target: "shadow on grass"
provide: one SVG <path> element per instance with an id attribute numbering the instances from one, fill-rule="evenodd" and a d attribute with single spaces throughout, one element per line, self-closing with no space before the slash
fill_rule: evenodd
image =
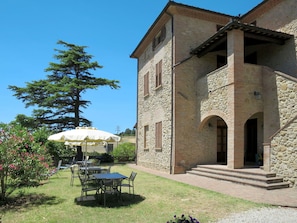
<path id="1" fill-rule="evenodd" d="M 3 213 L 9 211 L 25 211 L 36 206 L 43 205 L 54 205 L 59 204 L 65 200 L 54 196 L 48 196 L 44 194 L 40 194 L 32 193 L 30 194 L 19 194 L 18 196 L 12 197 L 7 198 L 7 199 L 4 203 L 0 203 L 0 213 L 2 212 Z"/>
<path id="2" fill-rule="evenodd" d="M 106 195 L 106 207 L 109 208 L 118 208 L 133 205 L 141 202 L 145 200 L 145 197 L 135 194 L 136 195 L 131 195 L 127 193 L 122 193 L 121 199 L 120 199 L 115 195 L 109 195 L 111 194 Z M 92 195 L 81 197 L 79 197 L 75 198 L 75 203 L 78 205 L 88 207 L 96 207 L 100 206 L 104 207 L 104 197 L 103 193 L 102 195 L 98 194 L 100 195 Z"/>

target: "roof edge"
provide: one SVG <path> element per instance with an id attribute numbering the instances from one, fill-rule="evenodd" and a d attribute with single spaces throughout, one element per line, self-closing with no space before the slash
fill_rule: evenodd
<path id="1" fill-rule="evenodd" d="M 234 16 L 209 10 L 201 8 L 183 4 L 182 3 L 178 3 L 174 1 L 169 1 L 159 15 L 155 20 L 148 30 L 144 36 L 138 44 L 133 52 L 131 53 L 130 58 L 137 58 L 136 54 L 142 44 L 149 35 L 154 28 L 160 20 L 161 20 L 163 16 L 167 15 L 169 17 L 171 14 L 169 8 L 173 6 L 174 6 L 191 9 L 194 10 L 198 10 L 207 13 L 215 14 L 218 15 L 231 18 L 234 17 Z"/>

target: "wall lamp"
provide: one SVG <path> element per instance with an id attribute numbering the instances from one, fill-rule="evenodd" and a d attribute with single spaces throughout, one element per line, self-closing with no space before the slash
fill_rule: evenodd
<path id="1" fill-rule="evenodd" d="M 253 92 L 255 93 L 253 93 L 256 99 L 258 100 L 262 99 L 260 98 L 262 97 L 260 92 L 256 91 Z"/>

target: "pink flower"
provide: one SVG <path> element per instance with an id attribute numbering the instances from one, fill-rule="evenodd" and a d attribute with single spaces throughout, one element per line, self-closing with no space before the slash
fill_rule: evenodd
<path id="1" fill-rule="evenodd" d="M 14 164 L 10 164 L 9 167 L 11 169 L 16 170 L 17 169 L 15 165 Z"/>
<path id="2" fill-rule="evenodd" d="M 0 166 L 0 171 L 4 170 L 3 169 L 3 166 L 1 164 Z"/>

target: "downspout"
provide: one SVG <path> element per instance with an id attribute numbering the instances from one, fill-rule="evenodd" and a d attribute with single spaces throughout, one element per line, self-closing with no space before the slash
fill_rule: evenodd
<path id="1" fill-rule="evenodd" d="M 174 50 L 173 52 L 174 44 L 174 20 L 173 15 L 168 12 L 166 12 L 171 18 L 171 79 L 171 112 L 171 123 L 172 121 L 171 128 L 171 142 L 170 161 L 170 174 L 173 174 L 173 148 L 174 124 L 173 126 L 174 118 Z"/>
<path id="2" fill-rule="evenodd" d="M 135 130 L 136 140 L 136 149 L 135 153 L 136 155 L 135 164 L 138 165 L 138 135 L 139 131 L 138 126 L 138 99 L 139 95 L 138 97 L 139 87 L 139 58 L 137 58 L 137 92 L 136 96 L 137 94 L 136 100 L 137 104 L 136 102 L 136 125 L 134 126 Z"/>

